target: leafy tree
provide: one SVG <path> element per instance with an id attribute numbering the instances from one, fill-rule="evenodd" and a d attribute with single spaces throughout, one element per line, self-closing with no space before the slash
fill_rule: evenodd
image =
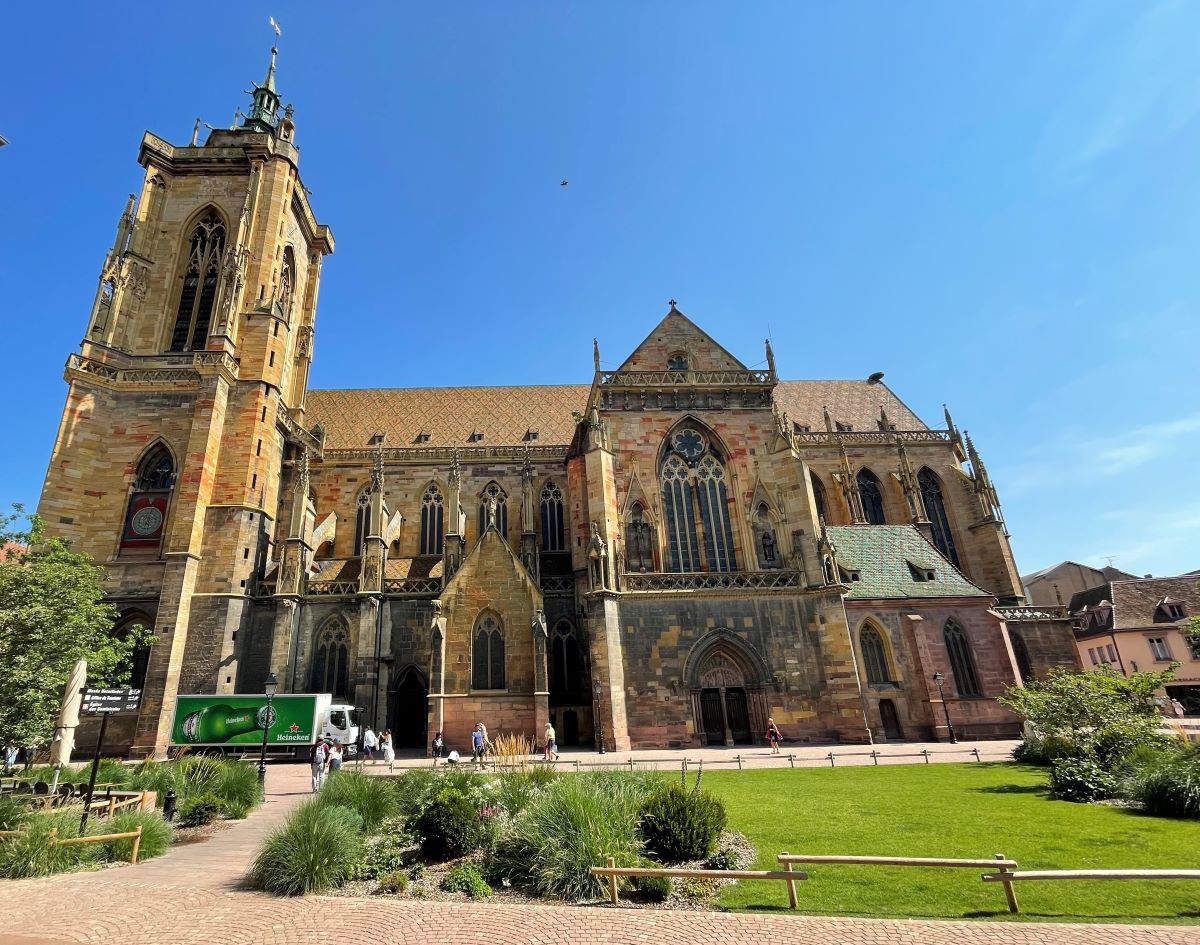
<path id="1" fill-rule="evenodd" d="M 0 743 L 27 744 L 51 740 L 64 688 L 77 659 L 87 659 L 90 685 L 119 686 L 128 683 L 134 649 L 153 642 L 144 628 L 136 627 L 121 640 L 111 635 L 117 608 L 104 602 L 103 571 L 86 553 L 72 551 L 65 540 L 47 535 L 43 523 L 36 515 L 28 516 L 28 528 L 20 528 L 24 508 L 14 503 L 13 514 L 0 514 L 0 546 L 10 542 L 25 548 L 10 548 L 0 559 Z"/>
<path id="2" fill-rule="evenodd" d="M 1138 745 L 1160 741 L 1161 711 L 1154 696 L 1173 678 L 1176 663 L 1170 669 L 1160 672 L 1137 672 L 1127 677 L 1107 665 L 1082 673 L 1054 672 L 1045 679 L 1032 681 L 1023 687 L 1012 687 L 998 700 L 1033 725 L 1040 736 L 1068 744 L 1076 757 L 1093 759 L 1107 769 Z"/>

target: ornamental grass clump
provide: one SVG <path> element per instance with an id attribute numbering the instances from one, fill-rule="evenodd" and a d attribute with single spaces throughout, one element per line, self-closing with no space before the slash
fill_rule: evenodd
<path id="1" fill-rule="evenodd" d="M 357 812 L 361 816 L 366 832 L 373 832 L 382 822 L 399 814 L 399 802 L 393 786 L 383 779 L 352 771 L 342 770 L 329 776 L 323 789 L 317 796 L 318 803 L 348 808 Z"/>
<path id="2" fill-rule="evenodd" d="M 1200 818 L 1200 754 L 1195 751 L 1182 751 L 1164 758 L 1156 763 L 1148 764 L 1139 777 L 1133 780 L 1129 790 L 1130 799 L 1140 802 L 1146 813 L 1158 816 L 1196 819 Z"/>
<path id="3" fill-rule="evenodd" d="M 649 797 L 641 812 L 640 830 L 650 850 L 665 862 L 676 862 L 703 859 L 713 853 L 726 823 L 726 813 L 723 803 L 717 798 L 700 790 L 698 780 L 696 786 L 691 792 L 677 784 L 663 784 Z"/>
<path id="4" fill-rule="evenodd" d="M 604 882 L 589 874 L 590 867 L 603 864 L 610 855 L 619 867 L 644 864 L 643 843 L 638 828 L 639 812 L 654 781 L 630 773 L 607 772 L 558 778 L 541 792 L 515 821 L 499 841 L 488 863 L 489 875 L 527 888 L 538 895 L 573 901 L 596 898 L 604 894 Z"/>
<path id="5" fill-rule="evenodd" d="M 256 889 L 278 895 L 299 895 L 324 892 L 339 887 L 356 874 L 363 856 L 362 819 L 354 810 L 318 803 L 314 800 L 304 803 L 292 813 L 281 827 L 268 836 L 251 868 L 250 881 Z"/>
<path id="6" fill-rule="evenodd" d="M 30 820 L 32 813 L 28 803 L 20 798 L 11 794 L 0 795 L 0 830 L 8 831 L 17 830 Z"/>
<path id="7" fill-rule="evenodd" d="M 64 810 L 50 814 L 38 814 L 31 817 L 17 836 L 0 839 L 0 877 L 13 879 L 45 876 L 67 871 L 97 862 L 102 858 L 103 851 L 101 843 L 61 845 L 55 841 L 79 836 L 79 814 L 77 810 Z"/>
<path id="8" fill-rule="evenodd" d="M 89 835 L 133 832 L 140 826 L 142 830 L 138 852 L 138 862 L 163 855 L 170 848 L 173 838 L 173 829 L 157 811 L 127 811 L 115 814 L 109 821 L 89 823 Z M 134 839 L 128 838 L 103 842 L 104 857 L 115 862 L 129 862 Z"/>
<path id="9" fill-rule="evenodd" d="M 185 755 L 177 759 L 165 762 L 147 761 L 130 770 L 128 786 L 157 792 L 157 803 L 161 807 L 168 791 L 174 791 L 181 806 L 191 798 L 202 795 L 212 795 L 220 799 L 222 813 L 227 816 L 241 819 L 262 802 L 263 795 L 254 766 L 240 760 L 200 755 Z"/>

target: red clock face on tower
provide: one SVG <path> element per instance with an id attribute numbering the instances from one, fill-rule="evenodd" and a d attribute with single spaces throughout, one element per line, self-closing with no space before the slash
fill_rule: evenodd
<path id="1" fill-rule="evenodd" d="M 156 549 L 161 543 L 167 508 L 167 493 L 146 493 L 134 493 L 131 497 L 121 545 L 123 549 Z"/>

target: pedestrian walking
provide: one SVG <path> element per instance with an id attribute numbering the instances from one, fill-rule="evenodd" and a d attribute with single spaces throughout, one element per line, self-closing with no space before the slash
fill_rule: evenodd
<path id="1" fill-rule="evenodd" d="M 21 749 L 21 759 L 24 771 L 29 772 L 33 765 L 35 753 L 35 746 L 32 744 L 26 744 Z"/>
<path id="2" fill-rule="evenodd" d="M 374 752 L 377 746 L 377 738 L 376 734 L 370 726 L 367 726 L 363 736 L 363 750 L 366 761 L 373 762 L 374 758 Z"/>
<path id="3" fill-rule="evenodd" d="M 486 755 L 493 747 L 488 734 L 488 730 L 486 724 L 480 721 L 479 725 L 482 737 L 484 760 L 486 760 Z"/>
<path id="4" fill-rule="evenodd" d="M 335 741 L 329 751 L 329 770 L 331 774 L 337 773 L 341 769 L 343 761 L 343 749 L 340 743 Z"/>
<path id="5" fill-rule="evenodd" d="M 558 756 L 555 729 L 551 723 L 547 721 L 544 734 L 544 760 L 549 761 L 558 761 Z"/>
<path id="6" fill-rule="evenodd" d="M 19 750 L 16 744 L 10 741 L 5 746 L 3 759 L 5 772 L 9 773 L 13 771 L 17 765 L 19 754 Z"/>
<path id="7" fill-rule="evenodd" d="M 431 747 L 431 753 L 436 765 L 439 759 L 443 757 L 445 750 L 445 745 L 442 732 L 438 730 L 435 734 Z"/>
<path id="8" fill-rule="evenodd" d="M 1178 699 L 1172 698 L 1170 702 L 1173 714 L 1175 718 L 1184 718 L 1186 714 L 1185 708 Z"/>
<path id="9" fill-rule="evenodd" d="M 311 788 L 313 793 L 318 792 L 324 785 L 329 757 L 327 743 L 323 740 L 318 740 L 312 749 L 311 758 L 311 776 L 312 784 Z"/>
<path id="10" fill-rule="evenodd" d="M 769 717 L 766 732 L 766 737 L 772 749 L 771 754 L 779 754 L 780 750 L 779 746 L 782 739 L 781 733 L 773 719 Z"/>
<path id="11" fill-rule="evenodd" d="M 388 765 L 389 771 L 393 770 L 395 757 L 392 732 L 385 729 L 380 740 L 380 748 L 383 759 Z"/>
<path id="12" fill-rule="evenodd" d="M 485 746 L 483 730 L 481 723 L 476 722 L 472 732 L 473 763 L 478 763 L 483 760 L 485 751 Z"/>

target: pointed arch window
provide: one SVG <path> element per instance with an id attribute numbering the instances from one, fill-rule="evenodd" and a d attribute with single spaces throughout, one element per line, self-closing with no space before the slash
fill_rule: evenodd
<path id="1" fill-rule="evenodd" d="M 422 496 L 421 502 L 419 552 L 422 555 L 442 555 L 444 545 L 444 500 L 437 485 L 431 483 Z"/>
<path id="2" fill-rule="evenodd" d="M 349 633 L 345 623 L 338 618 L 326 624 L 319 632 L 316 641 L 310 675 L 310 692 L 330 693 L 336 698 L 345 698 L 348 693 L 349 671 Z"/>
<path id="3" fill-rule="evenodd" d="M 952 619 L 944 626 L 943 637 L 957 691 L 960 697 L 980 697 L 982 694 L 976 670 L 965 631 Z"/>
<path id="4" fill-rule="evenodd" d="M 493 615 L 487 614 L 478 621 L 473 639 L 472 658 L 472 689 L 505 689 L 505 643 L 501 625 Z"/>
<path id="5" fill-rule="evenodd" d="M 631 508 L 626 526 L 625 546 L 628 569 L 632 572 L 643 573 L 655 570 L 652 526 L 647 519 L 644 506 L 639 502 Z"/>
<path id="6" fill-rule="evenodd" d="M 932 537 L 935 545 L 944 556 L 958 567 L 959 561 L 945 506 L 940 480 L 929 468 L 925 467 L 918 472 L 918 481 L 926 517 L 931 524 Z"/>
<path id="7" fill-rule="evenodd" d="M 886 518 L 884 512 L 882 486 L 877 476 L 864 466 L 857 474 L 857 484 L 866 523 L 877 525 L 886 525 Z"/>
<path id="8" fill-rule="evenodd" d="M 1033 679 L 1034 675 L 1028 647 L 1021 634 L 1015 630 L 1010 630 L 1010 639 L 1021 683 L 1026 683 Z"/>
<path id="9" fill-rule="evenodd" d="M 697 430 L 685 427 L 671 434 L 660 470 L 667 540 L 668 570 L 679 572 L 710 571 L 734 571 L 737 567 L 732 532 L 726 469 L 711 449 L 706 436 Z"/>
<path id="10" fill-rule="evenodd" d="M 894 684 L 888 661 L 886 645 L 879 631 L 872 624 L 865 624 L 860 632 L 859 639 L 863 665 L 868 685 L 877 686 L 889 686 Z"/>
<path id="11" fill-rule="evenodd" d="M 551 641 L 549 660 L 550 664 L 550 700 L 552 704 L 571 704 L 583 701 L 585 697 L 584 668 L 582 653 L 573 625 L 565 619 L 556 624 Z"/>
<path id="12" fill-rule="evenodd" d="M 486 530 L 488 522 L 488 509 L 491 502 L 495 503 L 495 516 L 496 528 L 501 537 L 507 537 L 508 521 L 507 493 L 493 480 L 484 489 L 480 495 L 478 522 L 480 536 Z"/>
<path id="13" fill-rule="evenodd" d="M 555 482 L 549 481 L 544 486 L 541 492 L 540 501 L 542 541 L 542 550 L 548 552 L 560 552 L 565 550 L 565 534 L 562 490 Z"/>
<path id="14" fill-rule="evenodd" d="M 150 450 L 138 465 L 133 491 L 130 495 L 121 543 L 121 551 L 153 551 L 158 549 L 162 542 L 171 492 L 175 481 L 174 461 L 166 446 L 160 443 Z"/>
<path id="15" fill-rule="evenodd" d="M 129 689 L 144 689 L 151 649 L 149 645 L 142 644 L 135 647 L 130 654 L 126 665 L 129 670 Z M 112 636 L 119 640 L 125 640 L 135 633 L 148 633 L 153 627 L 154 621 L 143 612 L 125 613 L 113 628 Z"/>
<path id="16" fill-rule="evenodd" d="M 196 226 L 190 237 L 175 323 L 170 342 L 170 351 L 177 352 L 205 349 L 211 318 L 216 299 L 222 260 L 225 251 L 226 231 L 224 223 L 214 210 L 209 210 Z"/>
<path id="17" fill-rule="evenodd" d="M 365 489 L 359 494 L 356 505 L 354 541 L 354 557 L 362 554 L 364 542 L 369 533 L 371 496 L 371 489 Z"/>

